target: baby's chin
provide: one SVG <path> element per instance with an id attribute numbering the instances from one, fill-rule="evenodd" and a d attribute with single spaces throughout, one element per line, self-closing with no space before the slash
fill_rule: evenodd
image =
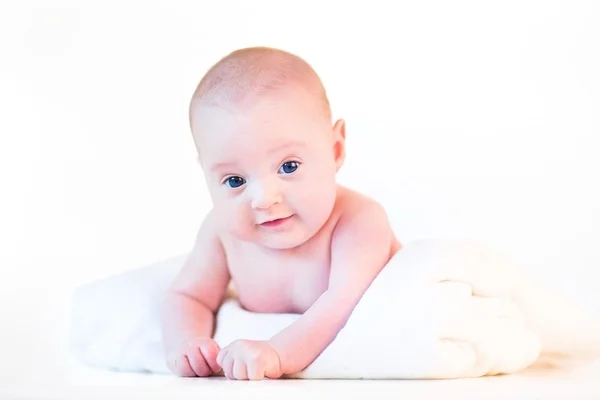
<path id="1" fill-rule="evenodd" d="M 289 250 L 300 246 L 307 242 L 310 238 L 310 235 L 304 232 L 300 228 L 292 231 L 278 232 L 261 232 L 256 234 L 253 239 L 257 245 L 276 250 Z"/>
<path id="2" fill-rule="evenodd" d="M 278 237 L 280 238 L 269 237 L 271 238 L 262 238 L 258 240 L 256 244 L 257 244 L 263 247 L 275 250 L 289 250 L 298 247 L 307 242 L 307 239 L 294 239 L 284 238 Z"/>

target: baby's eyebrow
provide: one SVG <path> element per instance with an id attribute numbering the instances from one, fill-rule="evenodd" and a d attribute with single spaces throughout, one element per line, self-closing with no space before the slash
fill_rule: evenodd
<path id="1" fill-rule="evenodd" d="M 220 162 L 213 164 L 210 169 L 210 170 L 214 172 L 227 167 L 228 168 L 234 166 L 234 163 L 230 162 Z"/>
<path id="2" fill-rule="evenodd" d="M 277 146 L 275 146 L 269 149 L 270 152 L 276 152 L 284 150 L 288 148 L 295 147 L 306 147 L 307 143 L 305 141 L 295 140 L 291 140 L 293 141 L 286 142 Z"/>

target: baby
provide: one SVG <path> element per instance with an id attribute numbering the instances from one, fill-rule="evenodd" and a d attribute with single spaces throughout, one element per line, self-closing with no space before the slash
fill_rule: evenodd
<path id="1" fill-rule="evenodd" d="M 223 375 L 230 379 L 253 380 L 278 378 L 301 371 L 316 359 L 343 327 L 367 288 L 401 245 L 392 232 L 385 210 L 376 201 L 336 183 L 336 174 L 345 159 L 345 124 L 342 119 L 333 123 L 327 96 L 319 77 L 303 59 L 282 50 L 260 47 L 237 50 L 225 57 L 210 69 L 198 85 L 190 104 L 190 123 L 195 145 L 214 206 L 201 225 L 193 249 L 169 291 L 163 313 L 163 341 L 169 368 L 174 374 L 185 377 Z M 259 313 L 297 313 L 302 315 L 294 323 L 266 341 L 238 340 L 221 349 L 213 339 L 215 317 L 230 284 L 234 284 L 240 305 L 247 310 Z"/>

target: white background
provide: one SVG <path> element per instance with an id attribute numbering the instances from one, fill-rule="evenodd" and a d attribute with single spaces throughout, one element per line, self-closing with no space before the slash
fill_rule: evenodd
<path id="1" fill-rule="evenodd" d="M 453 237 L 474 239 L 504 250 L 536 275 L 599 311 L 600 225 L 600 143 L 600 3 L 591 1 L 417 2 L 320 2 L 214 1 L 176 2 L 7 1 L 0 3 L 0 287 L 0 382 L 25 382 L 27 372 L 46 382 L 58 377 L 65 359 L 65 301 L 73 286 L 186 252 L 210 203 L 196 160 L 187 121 L 187 103 L 202 74 L 218 59 L 236 48 L 255 45 L 281 47 L 303 57 L 313 65 L 326 85 L 335 116 L 347 119 L 348 159 L 339 177 L 341 182 L 369 194 L 384 203 L 403 243 L 422 237 Z"/>

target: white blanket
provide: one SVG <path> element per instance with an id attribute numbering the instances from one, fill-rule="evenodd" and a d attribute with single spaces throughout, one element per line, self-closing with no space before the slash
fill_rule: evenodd
<path id="1" fill-rule="evenodd" d="M 560 295 L 543 287 L 527 277 L 513 264 L 495 252 L 466 243 L 446 240 L 422 240 L 408 244 L 393 257 L 362 298 L 345 327 L 327 349 L 310 366 L 293 377 L 308 379 L 346 378 L 393 379 L 434 379 L 475 377 L 520 371 L 532 365 L 541 355 L 600 358 L 600 321 L 592 314 Z M 72 348 L 77 358 L 88 365 L 121 371 L 167 373 L 161 348 L 158 309 L 166 289 L 185 259 L 180 256 L 78 288 L 73 297 Z M 294 321 L 299 315 L 258 314 L 247 312 L 232 298 L 225 302 L 218 313 L 215 339 L 222 347 L 239 338 L 266 339 Z"/>

